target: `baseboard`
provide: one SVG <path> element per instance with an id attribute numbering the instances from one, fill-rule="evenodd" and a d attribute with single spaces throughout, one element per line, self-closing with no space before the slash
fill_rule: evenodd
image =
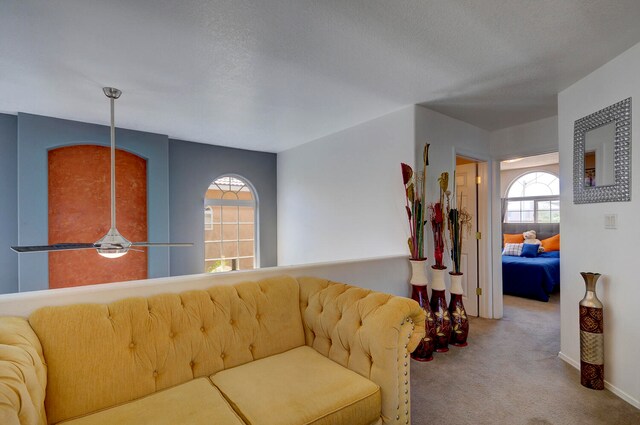
<path id="1" fill-rule="evenodd" d="M 636 408 L 640 410 L 640 401 L 636 399 L 614 385 L 609 382 L 605 380 L 605 388 Z M 575 368 L 579 370 L 580 366 L 579 362 L 559 351 L 558 356 L 559 358 Z"/>
<path id="2" fill-rule="evenodd" d="M 559 358 L 569 364 L 575 368 L 579 370 L 580 368 L 580 364 L 572 358 L 568 356 L 561 352 L 559 352 L 558 355 Z"/>

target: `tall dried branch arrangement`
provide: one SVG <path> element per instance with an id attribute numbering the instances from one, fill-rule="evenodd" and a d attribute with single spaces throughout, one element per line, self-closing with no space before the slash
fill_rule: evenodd
<path id="1" fill-rule="evenodd" d="M 424 255 L 424 227 L 426 223 L 424 219 L 426 208 L 426 168 L 428 165 L 428 154 L 429 144 L 425 144 L 423 151 L 423 156 L 422 171 L 420 175 L 415 173 L 409 164 L 401 163 L 403 181 L 405 192 L 406 210 L 410 228 L 410 235 L 408 242 L 411 258 L 415 260 L 422 260 L 426 258 Z"/>

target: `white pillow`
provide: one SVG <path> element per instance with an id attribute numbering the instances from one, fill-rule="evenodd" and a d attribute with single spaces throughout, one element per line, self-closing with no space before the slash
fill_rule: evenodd
<path id="1" fill-rule="evenodd" d="M 522 251 L 523 247 L 523 243 L 506 243 L 502 255 L 513 256 L 521 256 Z"/>

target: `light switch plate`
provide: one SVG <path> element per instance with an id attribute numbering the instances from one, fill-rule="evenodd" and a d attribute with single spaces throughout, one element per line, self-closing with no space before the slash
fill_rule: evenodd
<path id="1" fill-rule="evenodd" d="M 605 217 L 605 229 L 617 229 L 617 214 L 605 214 L 604 219 Z"/>

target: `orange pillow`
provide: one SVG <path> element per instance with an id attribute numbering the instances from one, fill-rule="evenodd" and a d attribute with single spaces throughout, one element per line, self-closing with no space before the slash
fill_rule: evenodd
<path id="1" fill-rule="evenodd" d="M 522 233 L 518 233 L 520 234 L 504 234 L 503 237 L 503 246 L 508 243 L 514 243 L 518 244 L 524 242 L 524 237 Z"/>
<path id="2" fill-rule="evenodd" d="M 560 249 L 560 235 L 558 234 L 556 235 L 551 237 L 543 240 L 541 242 L 545 252 L 555 251 L 559 251 Z"/>

